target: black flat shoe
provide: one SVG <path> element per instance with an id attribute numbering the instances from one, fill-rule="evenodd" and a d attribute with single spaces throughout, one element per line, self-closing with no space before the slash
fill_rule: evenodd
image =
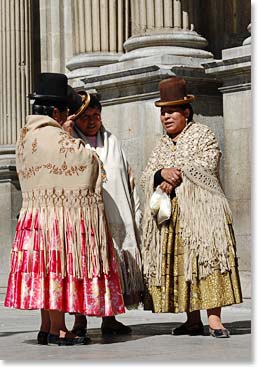
<path id="1" fill-rule="evenodd" d="M 228 338 L 230 337 L 230 333 L 228 329 L 213 329 L 209 327 L 209 334 L 214 337 L 217 338 Z"/>
<path id="2" fill-rule="evenodd" d="M 91 343 L 91 339 L 90 338 L 87 334 L 87 328 L 74 328 L 70 331 L 74 334 L 79 337 L 84 337 L 84 344 L 88 344 Z"/>
<path id="3" fill-rule="evenodd" d="M 183 324 L 180 326 L 172 330 L 172 335 L 177 335 L 175 336 L 182 335 L 189 335 L 191 336 L 204 335 L 204 328 L 202 323 L 198 324 L 197 324 L 190 327 L 185 326 L 185 324 Z"/>
<path id="4" fill-rule="evenodd" d="M 80 345 L 88 344 L 88 340 L 90 340 L 90 338 L 88 337 L 80 337 L 70 338 L 60 337 L 57 335 L 52 334 L 48 334 L 48 344 L 51 345 L 67 346 L 78 345 L 82 344 Z"/>
<path id="5" fill-rule="evenodd" d="M 85 328 L 74 328 L 70 331 L 77 336 L 82 337 L 84 337 L 86 335 L 87 329 Z"/>
<path id="6" fill-rule="evenodd" d="M 48 345 L 48 334 L 49 334 L 48 332 L 40 331 L 39 331 L 37 335 L 37 340 L 38 344 L 43 345 Z"/>
<path id="7" fill-rule="evenodd" d="M 110 326 L 101 326 L 102 335 L 124 335 L 129 334 L 133 331 L 132 330 L 130 327 L 123 324 L 119 322 L 116 322 L 114 325 Z"/>

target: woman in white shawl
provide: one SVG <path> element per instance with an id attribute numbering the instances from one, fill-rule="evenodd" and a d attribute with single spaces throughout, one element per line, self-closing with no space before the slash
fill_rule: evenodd
<path id="1" fill-rule="evenodd" d="M 120 276 L 125 304 L 128 308 L 138 307 L 143 289 L 141 257 L 140 252 L 140 225 L 141 219 L 140 202 L 136 190 L 131 170 L 119 141 L 116 137 L 103 127 L 101 117 L 101 111 L 102 107 L 99 101 L 94 95 L 90 95 L 90 103 L 85 111 L 78 111 L 75 103 L 74 107 L 70 108 L 70 113 L 76 113 L 73 117 L 74 123 L 72 135 L 77 138 L 81 138 L 86 144 L 86 148 L 90 147 L 95 150 L 103 163 L 106 176 L 103 184 L 104 194 L 104 206 L 115 249 L 120 270 Z M 131 332 L 130 328 L 120 323 L 113 317 L 104 317 L 101 328 L 103 334 L 125 334 Z M 74 329 L 79 330 L 87 324 L 84 316 L 76 316 Z M 86 93 L 81 92 L 82 98 L 87 97 Z"/>

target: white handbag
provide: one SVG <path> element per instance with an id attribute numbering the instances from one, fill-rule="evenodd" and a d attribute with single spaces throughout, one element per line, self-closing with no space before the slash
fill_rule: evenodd
<path id="1" fill-rule="evenodd" d="M 169 196 L 164 192 L 161 190 L 159 186 L 158 186 L 152 195 L 150 199 L 149 206 L 150 204 L 151 213 L 155 216 L 157 216 L 157 220 L 159 226 L 160 225 L 171 217 L 171 200 Z"/>

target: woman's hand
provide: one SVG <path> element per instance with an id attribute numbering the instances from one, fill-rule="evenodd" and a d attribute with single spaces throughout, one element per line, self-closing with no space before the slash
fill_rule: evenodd
<path id="1" fill-rule="evenodd" d="M 165 192 L 166 192 L 169 196 L 174 188 L 173 186 L 165 181 L 163 181 L 159 186 L 161 190 Z"/>
<path id="2" fill-rule="evenodd" d="M 166 182 L 170 184 L 174 188 L 180 185 L 182 181 L 182 178 L 180 169 L 176 168 L 163 168 L 161 171 L 161 175 Z"/>
<path id="3" fill-rule="evenodd" d="M 75 115 L 70 115 L 72 116 L 69 116 L 67 120 L 63 123 L 62 127 L 68 134 L 72 136 L 72 132 L 74 124 L 73 117 Z"/>

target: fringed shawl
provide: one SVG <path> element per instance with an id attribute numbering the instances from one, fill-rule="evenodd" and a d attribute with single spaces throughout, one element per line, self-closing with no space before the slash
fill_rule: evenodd
<path id="1" fill-rule="evenodd" d="M 163 136 L 154 150 L 145 169 L 141 178 L 141 183 L 145 188 L 145 204 L 143 234 L 143 244 L 144 274 L 148 278 L 156 274 L 156 285 L 161 285 L 161 247 L 163 234 L 167 223 L 158 227 L 154 218 L 151 214 L 149 207 L 149 199 L 153 191 L 153 183 L 154 173 L 161 168 L 176 167 L 181 169 L 182 175 L 182 183 L 175 189 L 179 207 L 180 234 L 184 243 L 184 258 L 185 280 L 191 282 L 193 260 L 197 259 L 199 280 L 213 273 L 214 268 L 218 265 L 222 273 L 230 269 L 228 258 L 228 248 L 232 241 L 228 224 L 232 224 L 232 214 L 220 184 L 218 170 L 221 153 L 215 136 L 207 126 L 197 123 L 191 122 L 181 133 L 175 147 L 169 136 Z"/>
<path id="2" fill-rule="evenodd" d="M 52 256 L 59 256 L 61 260 L 61 270 L 56 268 L 56 272 L 61 273 L 63 278 L 67 275 L 67 263 L 72 261 L 73 277 L 82 278 L 82 265 L 81 256 L 86 256 L 86 273 L 90 279 L 94 275 L 109 274 L 109 260 L 108 245 L 109 237 L 104 210 L 102 191 L 103 172 L 100 160 L 95 152 L 89 149 L 85 149 L 85 144 L 79 139 L 74 139 L 67 134 L 56 121 L 46 116 L 31 115 L 27 117 L 26 125 L 22 130 L 16 146 L 16 158 L 17 170 L 22 191 L 23 201 L 22 208 L 20 212 L 19 222 L 26 236 L 26 230 L 32 231 L 31 242 L 26 245 L 28 251 L 33 251 L 34 246 L 39 247 L 44 253 L 45 269 L 47 269 Z M 82 251 L 83 241 L 85 247 Z"/>

